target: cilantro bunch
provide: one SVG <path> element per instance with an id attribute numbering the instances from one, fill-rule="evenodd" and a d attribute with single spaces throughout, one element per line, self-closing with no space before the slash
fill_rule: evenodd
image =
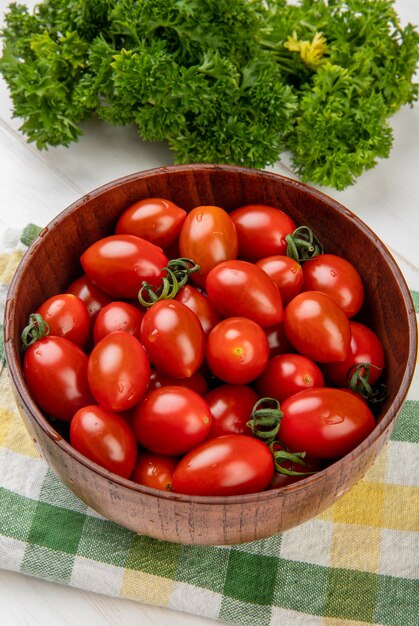
<path id="1" fill-rule="evenodd" d="M 303 180 L 343 189 L 366 169 L 373 167 L 379 157 L 388 157 L 393 138 L 388 119 L 403 104 L 412 104 L 419 94 L 413 78 L 418 60 L 419 35 L 411 24 L 402 29 L 391 0 L 301 0 L 297 6 L 281 0 L 45 0 L 30 14 L 26 7 L 12 2 L 7 10 L 0 70 L 7 81 L 13 102 L 14 115 L 23 119 L 21 130 L 40 148 L 69 144 L 81 135 L 81 122 L 94 114 L 113 125 L 136 125 L 142 139 L 168 142 L 177 163 L 198 162 L 228 163 L 261 168 L 276 163 L 284 149 L 290 151 L 295 169 Z"/>

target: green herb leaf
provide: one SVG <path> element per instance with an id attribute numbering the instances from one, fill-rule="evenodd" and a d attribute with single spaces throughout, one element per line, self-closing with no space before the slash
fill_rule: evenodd
<path id="1" fill-rule="evenodd" d="M 94 114 L 113 125 L 136 125 L 142 139 L 168 142 L 177 162 L 221 162 L 263 168 L 278 161 L 284 149 L 290 152 L 295 171 L 306 181 L 342 189 L 354 182 L 359 175 L 390 154 L 392 136 L 388 118 L 404 104 L 412 104 L 418 97 L 418 86 L 412 81 L 419 58 L 419 34 L 411 24 L 402 29 L 392 0 L 300 0 L 299 4 L 289 4 L 284 0 L 172 0 L 76 0 L 43 0 L 31 15 L 26 7 L 15 3 L 9 5 L 2 35 L 4 43 L 0 67 L 11 94 L 14 115 L 23 120 L 21 131 L 40 148 L 69 144 L 81 137 L 81 121 Z"/>

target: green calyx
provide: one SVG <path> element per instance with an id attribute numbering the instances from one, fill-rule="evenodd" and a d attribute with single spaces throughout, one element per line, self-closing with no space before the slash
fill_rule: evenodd
<path id="1" fill-rule="evenodd" d="M 273 443 L 279 430 L 280 422 L 283 415 L 279 402 L 273 398 L 265 397 L 257 401 L 253 407 L 250 420 L 246 424 L 252 431 L 253 436 L 268 444 Z"/>
<path id="2" fill-rule="evenodd" d="M 286 255 L 293 259 L 299 263 L 309 260 L 323 253 L 323 246 L 313 232 L 308 226 L 302 225 L 295 230 L 292 234 L 286 236 L 285 239 L 287 243 Z"/>
<path id="3" fill-rule="evenodd" d="M 167 266 L 163 268 L 162 272 L 166 271 L 166 275 L 162 277 L 161 284 L 157 287 L 148 283 L 143 281 L 142 286 L 138 294 L 138 299 L 141 305 L 149 309 L 153 304 L 161 300 L 170 299 L 174 299 L 180 290 L 187 282 L 191 274 L 200 270 L 200 266 L 196 264 L 192 259 L 186 258 L 171 259 Z"/>
<path id="4" fill-rule="evenodd" d="M 30 314 L 29 319 L 28 325 L 24 328 L 21 334 L 22 349 L 25 351 L 28 347 L 43 337 L 49 334 L 50 330 L 48 323 L 44 320 L 40 314 L 34 313 L 36 314 Z"/>
<path id="5" fill-rule="evenodd" d="M 387 389 L 386 385 L 382 384 L 378 386 L 372 386 L 369 381 L 371 367 L 381 371 L 381 368 L 370 363 L 358 363 L 349 369 L 347 376 L 347 381 L 349 389 L 355 392 L 370 403 L 378 403 L 384 401 L 387 396 Z"/>
<path id="6" fill-rule="evenodd" d="M 253 436 L 257 438 L 268 445 L 273 455 L 275 470 L 279 473 L 291 476 L 306 476 L 314 472 L 299 472 L 283 466 L 283 462 L 294 463 L 305 466 L 304 459 L 306 455 L 305 451 L 295 453 L 289 452 L 286 448 L 277 438 L 283 413 L 280 409 L 280 404 L 276 399 L 269 397 L 265 397 L 258 400 L 253 407 L 250 420 L 247 422 L 247 426 L 251 429 Z"/>
<path id="7" fill-rule="evenodd" d="M 301 472 L 286 468 L 281 464 L 285 462 L 294 463 L 302 466 L 306 465 L 304 459 L 306 455 L 305 451 L 293 453 L 286 450 L 284 445 L 277 442 L 273 442 L 269 445 L 274 459 L 275 468 L 278 473 L 290 476 L 304 476 L 312 474 L 316 472 Z M 281 445 L 281 449 L 275 449 L 276 445 Z"/>

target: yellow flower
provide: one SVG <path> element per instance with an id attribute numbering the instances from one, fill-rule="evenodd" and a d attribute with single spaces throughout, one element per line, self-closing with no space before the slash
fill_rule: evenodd
<path id="1" fill-rule="evenodd" d="M 320 33 L 315 34 L 311 42 L 307 41 L 299 41 L 296 33 L 294 30 L 292 37 L 288 37 L 287 41 L 284 45 L 288 50 L 298 52 L 304 64 L 311 69 L 315 70 L 322 65 L 326 61 L 323 57 L 327 48 L 327 42 L 325 37 Z"/>

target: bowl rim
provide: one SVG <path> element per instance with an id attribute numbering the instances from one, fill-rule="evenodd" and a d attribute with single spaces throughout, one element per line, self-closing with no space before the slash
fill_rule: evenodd
<path id="1" fill-rule="evenodd" d="M 57 214 L 43 229 L 25 253 L 14 274 L 7 293 L 4 317 L 4 342 L 6 359 L 13 385 L 18 393 L 28 418 L 35 421 L 42 430 L 64 453 L 101 477 L 139 494 L 180 502 L 214 505 L 244 504 L 256 501 L 276 499 L 284 494 L 305 490 L 307 486 L 320 481 L 338 472 L 341 461 L 351 456 L 358 458 L 366 453 L 384 431 L 390 428 L 394 422 L 408 392 L 415 368 L 418 338 L 416 315 L 411 295 L 405 279 L 395 260 L 385 245 L 363 220 L 335 199 L 314 187 L 279 173 L 231 165 L 209 164 L 172 165 L 141 170 L 118 178 L 106 183 L 83 195 Z M 19 356 L 14 349 L 13 322 L 16 298 L 13 294 L 17 292 L 21 279 L 22 272 L 31 257 L 42 244 L 45 236 L 52 234 L 62 220 L 90 200 L 118 187 L 122 187 L 134 181 L 162 174 L 195 171 L 215 172 L 219 171 L 249 175 L 274 181 L 280 180 L 287 185 L 300 189 L 330 206 L 339 213 L 351 218 L 367 238 L 374 244 L 385 259 L 401 290 L 409 327 L 409 352 L 406 366 L 400 386 L 392 403 L 370 435 L 348 454 L 332 463 L 327 467 L 294 483 L 275 489 L 248 494 L 227 496 L 203 496 L 179 494 L 174 492 L 167 492 L 136 483 L 129 479 L 124 478 L 91 461 L 74 448 L 56 431 L 31 398 L 25 382 Z"/>

